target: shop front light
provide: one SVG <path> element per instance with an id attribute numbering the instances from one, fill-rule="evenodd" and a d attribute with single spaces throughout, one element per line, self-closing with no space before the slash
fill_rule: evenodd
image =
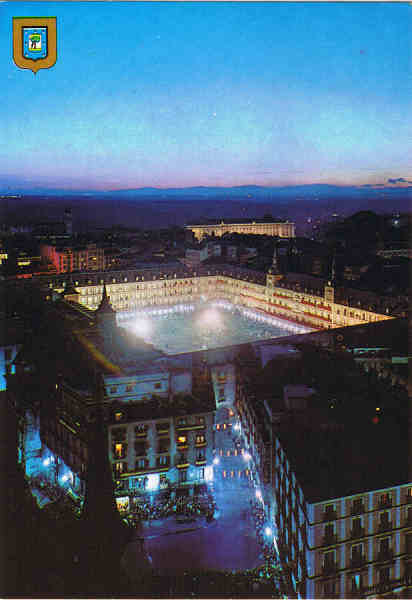
<path id="1" fill-rule="evenodd" d="M 209 466 L 205 467 L 205 480 L 208 481 L 212 481 L 213 479 L 213 468 L 212 466 Z"/>

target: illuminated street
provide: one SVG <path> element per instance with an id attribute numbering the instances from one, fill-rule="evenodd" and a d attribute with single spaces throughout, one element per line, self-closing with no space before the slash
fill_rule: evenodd
<path id="1" fill-rule="evenodd" d="M 249 483 L 245 474 L 248 464 L 239 449 L 235 448 L 231 427 L 217 429 L 215 436 L 215 474 L 213 488 L 216 505 L 215 519 L 208 524 L 203 517 L 183 525 L 174 524 L 174 516 L 162 521 L 145 522 L 140 534 L 144 539 L 144 547 L 152 562 L 148 566 L 163 574 L 191 570 L 233 570 L 240 571 L 253 568 L 264 563 L 264 558 L 256 534 L 250 503 L 255 497 L 255 490 Z M 130 544 L 124 557 L 124 563 L 130 576 L 140 577 L 138 573 L 134 573 L 135 565 L 140 563 L 142 557 L 138 542 Z M 216 424 L 227 423 L 234 419 L 234 414 L 228 422 L 229 408 L 218 408 L 216 415 Z M 230 476 L 231 471 L 236 475 Z"/>

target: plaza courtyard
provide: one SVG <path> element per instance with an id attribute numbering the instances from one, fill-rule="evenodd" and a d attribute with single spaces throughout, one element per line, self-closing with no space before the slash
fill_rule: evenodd
<path id="1" fill-rule="evenodd" d="M 283 320 L 262 312 L 234 305 L 226 301 L 221 300 L 207 303 L 178 305 L 172 307 L 154 308 L 149 307 L 133 312 L 118 313 L 117 317 L 119 325 L 131 331 L 167 354 L 175 354 L 209 349 L 277 338 L 310 331 L 308 327 Z"/>

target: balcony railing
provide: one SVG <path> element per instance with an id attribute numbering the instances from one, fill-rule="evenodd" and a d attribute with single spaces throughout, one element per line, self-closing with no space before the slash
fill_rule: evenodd
<path id="1" fill-rule="evenodd" d="M 337 572 L 337 563 L 335 562 L 327 562 L 329 563 L 324 563 L 322 566 L 322 572 L 324 575 L 328 575 L 333 574 Z"/>
<path id="2" fill-rule="evenodd" d="M 380 594 L 389 592 L 398 587 L 411 585 L 412 581 L 410 576 L 406 575 L 403 577 L 398 579 L 394 579 L 377 583 L 378 584 L 364 588 L 360 588 L 361 595 L 357 596 L 358 598 L 364 595 L 376 594 Z"/>
<path id="3" fill-rule="evenodd" d="M 378 525 L 378 530 L 379 532 L 383 532 L 388 531 L 392 529 L 392 522 L 388 522 L 379 522 Z"/>
<path id="4" fill-rule="evenodd" d="M 355 555 L 351 557 L 350 562 L 350 568 L 359 568 L 366 564 L 366 559 L 365 555 L 361 554 L 363 555 Z"/>
<path id="5" fill-rule="evenodd" d="M 392 549 L 388 549 L 386 550 L 379 550 L 379 551 L 376 556 L 376 560 L 379 562 L 383 562 L 392 561 L 393 559 L 393 551 Z"/>
<path id="6" fill-rule="evenodd" d="M 332 511 L 325 511 L 322 516 L 322 520 L 325 521 L 329 521 L 338 519 L 337 518 L 337 514 L 336 510 Z"/>
<path id="7" fill-rule="evenodd" d="M 364 527 L 354 527 L 356 528 L 352 528 L 350 532 L 350 536 L 352 539 L 357 538 L 364 537 L 365 535 L 365 531 Z"/>
<path id="8" fill-rule="evenodd" d="M 324 535 L 322 539 L 322 545 L 325 546 L 333 545 L 337 543 L 337 535 L 335 534 L 326 534 L 328 535 Z"/>
<path id="9" fill-rule="evenodd" d="M 352 505 L 351 510 L 351 515 L 356 515 L 363 514 L 365 511 L 365 507 L 363 502 L 362 504 Z"/>

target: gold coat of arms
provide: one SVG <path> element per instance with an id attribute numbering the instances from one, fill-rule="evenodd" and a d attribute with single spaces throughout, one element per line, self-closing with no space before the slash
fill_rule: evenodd
<path id="1" fill-rule="evenodd" d="M 16 65 L 23 69 L 29 69 L 36 73 L 40 69 L 52 67 L 56 63 L 57 57 L 57 40 L 56 17 L 13 17 L 13 58 Z"/>

